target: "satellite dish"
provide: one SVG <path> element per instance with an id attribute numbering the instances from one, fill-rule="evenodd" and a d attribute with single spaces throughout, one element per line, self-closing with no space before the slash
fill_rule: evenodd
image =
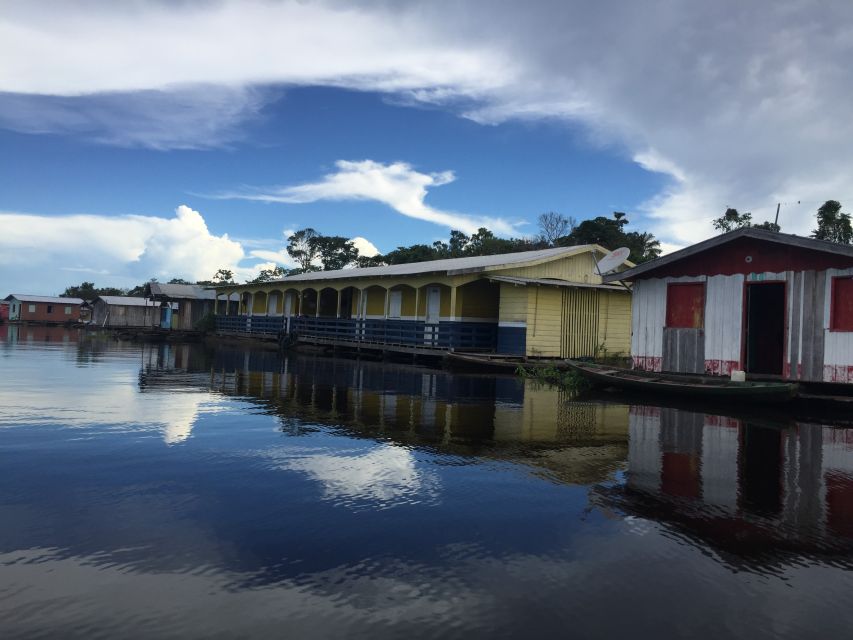
<path id="1" fill-rule="evenodd" d="M 597 264 L 599 275 L 603 275 L 614 270 L 623 264 L 628 258 L 630 254 L 630 250 L 625 247 L 621 247 L 605 255 Z"/>

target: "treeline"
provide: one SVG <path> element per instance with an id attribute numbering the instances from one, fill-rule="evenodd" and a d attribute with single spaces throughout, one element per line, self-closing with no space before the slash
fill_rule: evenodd
<path id="1" fill-rule="evenodd" d="M 131 288 L 98 287 L 92 282 L 85 281 L 78 285 L 70 285 L 59 295 L 65 297 L 74 297 L 86 300 L 92 300 L 101 296 L 121 296 L 142 297 L 145 293 L 146 286 L 153 282 L 159 282 L 155 277 L 147 282 Z M 210 280 L 201 280 L 194 282 L 179 278 L 174 278 L 168 281 L 169 284 L 193 284 L 205 286 L 211 286 L 221 284 L 234 284 L 233 271 L 226 269 L 219 269 Z"/>
<path id="2" fill-rule="evenodd" d="M 469 235 L 453 229 L 447 241 L 401 246 L 387 253 L 374 256 L 362 256 L 350 240 L 340 236 L 325 236 L 311 228 L 298 231 L 288 238 L 287 252 L 298 266 L 288 270 L 281 267 L 261 274 L 259 281 L 313 271 L 340 269 L 349 266 L 366 267 L 401 264 L 451 258 L 500 254 L 556 247 L 562 247 L 597 243 L 609 249 L 625 246 L 631 250 L 630 259 L 638 263 L 660 256 L 660 245 L 651 233 L 625 230 L 629 222 L 625 213 L 615 211 L 611 218 L 602 216 L 580 222 L 554 212 L 539 215 L 539 233 L 536 237 L 500 238 L 487 228 L 480 228 L 476 233 Z"/>
<path id="3" fill-rule="evenodd" d="M 366 267 L 401 264 L 451 258 L 490 255 L 587 244 L 598 244 L 610 250 L 624 246 L 630 249 L 630 259 L 637 264 L 660 256 L 660 245 L 651 233 L 625 230 L 629 222 L 624 212 L 614 212 L 611 217 L 601 216 L 580 222 L 555 212 L 547 212 L 538 217 L 538 233 L 535 237 L 499 238 L 490 229 L 482 228 L 470 235 L 453 229 L 447 241 L 401 246 L 383 255 L 361 256 L 352 241 L 342 236 L 326 236 L 312 228 L 302 229 L 289 236 L 286 250 L 297 266 L 289 269 L 281 266 L 260 270 L 258 277 L 245 281 L 250 284 L 267 282 L 302 273 L 351 267 Z M 79 285 L 69 286 L 61 295 L 91 300 L 103 295 L 143 296 L 147 282 L 132 288 L 97 287 L 91 282 L 84 282 Z M 210 280 L 191 282 L 178 278 L 170 279 L 168 283 L 210 285 L 234 283 L 233 271 L 220 268 Z"/>
<path id="4" fill-rule="evenodd" d="M 828 200 L 819 207 L 815 215 L 817 226 L 811 233 L 812 238 L 843 244 L 853 244 L 853 225 L 850 214 L 842 212 L 842 204 L 836 200 Z M 736 208 L 727 208 L 723 215 L 713 221 L 714 228 L 723 233 L 746 227 L 759 228 L 777 232 L 781 231 L 781 227 L 778 223 L 767 221 L 756 224 L 752 223 L 752 214 L 748 212 L 740 213 Z"/>

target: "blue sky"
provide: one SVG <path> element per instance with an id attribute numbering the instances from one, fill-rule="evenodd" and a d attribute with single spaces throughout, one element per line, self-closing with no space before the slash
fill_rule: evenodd
<path id="1" fill-rule="evenodd" d="M 380 250 L 447 237 L 450 228 L 490 227 L 501 235 L 534 235 L 537 215 L 550 209 L 580 219 L 626 210 L 635 229 L 653 231 L 669 249 L 713 234 L 710 221 L 730 205 L 770 218 L 777 202 L 786 202 L 782 220 L 784 230 L 808 234 L 813 212 L 824 199 L 850 197 L 850 71 L 844 63 L 852 48 L 842 36 L 852 12 L 809 3 L 693 7 L 665 2 L 641 11 L 621 3 L 523 2 L 478 3 L 366 2 L 356 7 L 333 0 L 300 3 L 274 0 L 112 3 L 12 2 L 0 17 L 0 225 L 0 292 L 53 293 L 84 279 L 124 287 L 155 277 L 205 278 L 222 265 L 248 278 L 260 268 L 286 262 L 284 232 L 309 225 L 327 234 L 363 238 Z"/>

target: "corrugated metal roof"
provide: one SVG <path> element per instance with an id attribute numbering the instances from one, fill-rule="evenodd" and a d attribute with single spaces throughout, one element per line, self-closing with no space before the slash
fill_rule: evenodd
<path id="1" fill-rule="evenodd" d="M 609 274 L 604 277 L 605 282 L 612 282 L 618 280 L 630 280 L 637 276 L 696 254 L 744 237 L 821 252 L 853 257 L 853 246 L 762 229 L 748 228 L 743 228 L 720 235 L 671 253 L 616 274 Z"/>
<path id="2" fill-rule="evenodd" d="M 24 302 L 66 304 L 82 304 L 84 301 L 78 298 L 50 296 L 43 296 L 24 294 L 11 294 L 4 299 L 8 301 L 13 298 L 19 301 Z"/>
<path id="3" fill-rule="evenodd" d="M 284 283 L 359 278 L 413 275 L 442 272 L 448 275 L 513 267 L 542 260 L 556 259 L 584 252 L 593 249 L 602 250 L 598 245 L 578 245 L 572 246 L 494 255 L 456 258 L 364 268 L 350 268 L 338 270 L 313 272 L 291 276 L 275 281 Z"/>
<path id="4" fill-rule="evenodd" d="M 168 298 L 193 299 L 208 299 L 213 300 L 215 297 L 215 291 L 206 289 L 202 285 L 188 284 L 174 284 L 151 282 L 149 285 L 152 296 L 160 296 Z"/>
<path id="5" fill-rule="evenodd" d="M 503 282 L 523 286 L 531 285 L 544 286 L 551 286 L 577 288 L 587 288 L 611 290 L 626 291 L 624 287 L 617 285 L 590 283 L 584 283 L 552 278 L 530 278 L 511 276 L 489 276 L 487 279 L 498 282 Z"/>
<path id="6" fill-rule="evenodd" d="M 118 296 L 100 296 L 95 300 L 103 300 L 106 304 L 116 306 L 143 306 L 154 307 L 159 306 L 159 304 L 149 299 L 140 297 Z"/>

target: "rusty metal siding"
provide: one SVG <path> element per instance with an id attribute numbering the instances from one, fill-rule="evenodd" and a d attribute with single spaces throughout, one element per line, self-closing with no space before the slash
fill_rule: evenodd
<path id="1" fill-rule="evenodd" d="M 635 367 L 647 370 L 660 371 L 662 351 L 662 332 L 665 321 L 666 297 L 666 281 L 659 279 L 637 281 L 633 286 L 632 293 L 632 324 L 631 351 L 633 362 Z"/>
<path id="2" fill-rule="evenodd" d="M 664 327 L 663 332 L 663 342 L 661 371 L 688 373 L 705 373 L 705 337 L 703 329 L 685 328 L 674 328 Z"/>
<path id="3" fill-rule="evenodd" d="M 824 338 L 824 353 L 823 370 L 820 379 L 825 381 L 853 383 L 853 332 L 847 331 L 830 331 L 831 299 L 832 278 L 836 277 L 853 275 L 853 269 L 829 269 L 825 274 L 825 280 L 823 288 L 823 315 L 822 334 Z"/>

